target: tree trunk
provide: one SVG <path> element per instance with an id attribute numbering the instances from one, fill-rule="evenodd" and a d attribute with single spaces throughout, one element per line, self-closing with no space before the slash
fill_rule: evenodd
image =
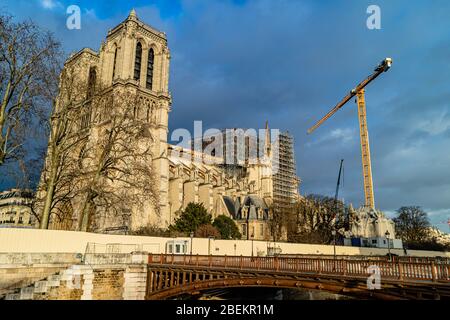
<path id="1" fill-rule="evenodd" d="M 85 202 L 84 203 L 83 208 L 81 212 L 80 219 L 78 226 L 78 231 L 82 231 L 87 232 L 88 230 L 89 216 L 91 207 L 92 197 L 92 192 L 88 191 Z"/>
<path id="2" fill-rule="evenodd" d="M 51 207 L 53 202 L 55 187 L 57 169 L 53 167 L 51 171 L 51 175 L 47 186 L 45 202 L 40 226 L 40 229 L 48 229 L 49 223 L 49 219 L 51 211 Z"/>

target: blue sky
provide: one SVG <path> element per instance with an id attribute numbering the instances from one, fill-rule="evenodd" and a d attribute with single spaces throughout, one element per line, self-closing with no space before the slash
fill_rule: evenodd
<path id="1" fill-rule="evenodd" d="M 182 127 L 192 130 L 194 120 L 203 120 L 204 127 L 263 127 L 267 118 L 271 127 L 290 131 L 295 139 L 297 170 L 302 180 L 301 194 L 318 193 L 333 196 L 340 158 L 345 158 L 345 181 L 341 195 L 358 207 L 363 201 L 361 165 L 356 104 L 350 102 L 312 135 L 306 136 L 306 130 L 372 70 L 384 57 L 393 57 L 393 68 L 369 86 L 366 91 L 368 122 L 371 144 L 376 206 L 390 214 L 404 205 L 419 205 L 428 211 L 432 222 L 442 230 L 449 231 L 444 223 L 450 215 L 450 2 L 445 0 L 426 1 L 388 0 L 305 1 L 241 0 L 76 1 L 38 0 L 30 1 L 2 0 L 0 8 L 22 19 L 31 18 L 43 27 L 53 31 L 62 43 L 67 53 L 87 47 L 97 50 L 109 29 L 122 21 L 134 6 L 141 20 L 167 33 L 172 56 L 170 86 L 173 97 L 173 105 L 169 120 L 171 130 Z M 66 29 L 66 8 L 73 4 L 79 5 L 82 11 L 82 30 Z M 375 4 L 381 8 L 381 30 L 370 30 L 366 28 L 367 6 Z"/>

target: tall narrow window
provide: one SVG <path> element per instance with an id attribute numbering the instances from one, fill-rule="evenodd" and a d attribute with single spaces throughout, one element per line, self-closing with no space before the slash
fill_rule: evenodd
<path id="1" fill-rule="evenodd" d="M 134 80 L 139 80 L 140 78 L 141 65 L 142 55 L 142 46 L 140 42 L 138 42 L 136 46 L 136 53 L 134 71 Z"/>
<path id="2" fill-rule="evenodd" d="M 92 97 L 93 96 L 95 91 L 96 77 L 96 69 L 93 67 L 91 67 L 89 71 L 88 84 L 87 93 L 87 97 L 88 99 Z"/>
<path id="3" fill-rule="evenodd" d="M 151 47 L 148 52 L 148 60 L 147 71 L 146 84 L 146 88 L 152 90 L 153 69 L 154 63 L 154 51 Z"/>
<path id="4" fill-rule="evenodd" d="M 113 71 L 112 80 L 114 80 L 116 73 L 117 56 L 118 51 L 117 47 L 116 46 L 114 54 L 113 67 Z"/>

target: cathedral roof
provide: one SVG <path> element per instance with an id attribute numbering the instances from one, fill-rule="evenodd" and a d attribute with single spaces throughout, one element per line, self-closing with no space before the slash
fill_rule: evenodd
<path id="1" fill-rule="evenodd" d="M 141 21 L 138 17 L 136 11 L 132 9 L 126 19 L 121 23 L 108 32 L 108 37 L 112 35 L 122 28 L 130 21 L 134 21 L 140 27 L 146 31 L 151 33 L 165 40 L 166 41 L 167 40 L 166 35 L 165 33 L 160 31 L 153 27 Z"/>
<path id="2" fill-rule="evenodd" d="M 97 59 L 99 58 L 99 54 L 94 50 L 90 48 L 86 47 L 77 52 L 73 52 L 65 62 L 64 64 L 67 65 L 71 63 L 73 61 L 78 60 L 76 59 L 84 54 L 91 56 L 93 59 Z"/>
<path id="3" fill-rule="evenodd" d="M 264 217 L 261 219 L 267 219 L 267 213 L 268 207 L 263 199 L 258 196 L 254 195 L 246 196 L 243 203 L 240 203 L 239 199 L 233 200 L 233 198 L 229 196 L 222 196 L 224 202 L 227 210 L 230 215 L 235 219 L 244 219 L 243 215 L 242 210 L 246 209 L 248 213 L 247 219 L 254 220 L 258 220 L 258 210 L 261 209 L 264 211 Z"/>
<path id="4" fill-rule="evenodd" d="M 129 17 L 128 15 L 128 19 L 136 18 L 137 20 L 137 15 L 135 9 L 133 8 L 130 12 Z"/>
<path id="5" fill-rule="evenodd" d="M 243 204 L 245 206 L 250 206 L 252 205 L 257 208 L 268 209 L 268 207 L 265 202 L 265 201 L 258 196 L 254 195 L 249 195 L 245 197 Z"/>
<path id="6" fill-rule="evenodd" d="M 248 218 L 251 219 L 257 219 L 257 215 L 255 206 L 254 205 L 250 205 L 250 209 L 248 214 Z"/>
<path id="7" fill-rule="evenodd" d="M 235 201 L 233 201 L 232 197 L 227 196 L 223 196 L 223 199 L 229 213 L 234 219 L 235 217 L 236 219 L 239 208 L 240 207 L 236 207 L 236 205 Z"/>

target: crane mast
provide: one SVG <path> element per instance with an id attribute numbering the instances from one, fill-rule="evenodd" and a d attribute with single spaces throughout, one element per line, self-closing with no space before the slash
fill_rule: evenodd
<path id="1" fill-rule="evenodd" d="M 341 101 L 313 126 L 307 130 L 308 134 L 312 133 L 315 130 L 341 108 L 351 99 L 356 96 L 357 100 L 359 124 L 360 130 L 360 137 L 361 151 L 363 175 L 365 200 L 365 206 L 370 208 L 375 209 L 371 163 L 370 153 L 369 138 L 367 124 L 365 97 L 365 87 L 382 73 L 388 71 L 392 64 L 392 58 L 386 58 L 377 66 L 372 74 L 361 82 L 344 97 Z"/>
<path id="2" fill-rule="evenodd" d="M 362 160 L 363 178 L 364 186 L 365 202 L 365 206 L 370 208 L 375 209 L 375 205 L 373 187 L 372 173 L 371 164 L 370 149 L 368 132 L 366 112 L 365 95 L 365 90 L 361 89 L 357 94 L 358 116 L 359 120 L 360 134 L 361 154 Z"/>
<path id="3" fill-rule="evenodd" d="M 344 159 L 341 159 L 339 171 L 336 187 L 335 197 L 334 198 L 335 208 L 335 212 L 334 217 L 337 217 L 338 209 L 338 196 L 341 179 L 341 174 L 342 172 Z"/>

